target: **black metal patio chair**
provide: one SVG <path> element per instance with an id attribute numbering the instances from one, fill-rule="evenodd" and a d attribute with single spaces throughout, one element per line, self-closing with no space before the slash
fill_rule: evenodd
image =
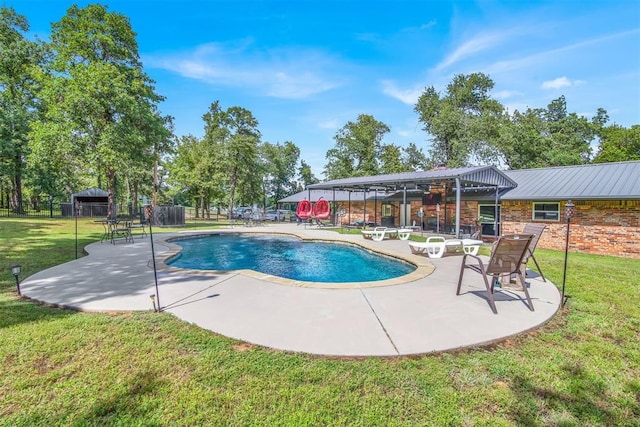
<path id="1" fill-rule="evenodd" d="M 521 267 L 532 239 L 534 235 L 526 234 L 503 235 L 495 242 L 489 259 L 486 263 L 478 256 L 466 253 L 463 257 L 461 265 L 457 288 L 456 295 L 460 295 L 463 276 L 466 269 L 469 269 L 481 274 L 485 283 L 489 304 L 494 314 L 498 314 L 494 298 L 494 289 L 501 277 L 515 275 L 522 287 L 530 310 L 534 312 L 534 308 L 528 292 L 524 276 Z M 476 264 L 470 264 L 466 262 L 470 258 L 478 262 Z"/>

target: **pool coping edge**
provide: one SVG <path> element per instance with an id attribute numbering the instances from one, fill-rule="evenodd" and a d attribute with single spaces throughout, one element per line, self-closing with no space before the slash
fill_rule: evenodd
<path id="1" fill-rule="evenodd" d="M 359 242 L 340 238 L 341 234 L 336 233 L 336 238 L 328 237 L 310 237 L 299 233 L 278 231 L 224 229 L 220 230 L 187 231 L 163 236 L 156 241 L 169 249 L 161 255 L 161 259 L 156 262 L 156 268 L 167 272 L 206 275 L 238 274 L 281 285 L 297 287 L 325 289 L 359 289 L 398 285 L 410 283 L 428 276 L 434 272 L 435 267 L 426 257 L 412 254 L 405 254 L 387 250 L 366 240 Z M 290 279 L 248 269 L 236 270 L 208 270 L 186 269 L 174 267 L 166 264 L 181 253 L 181 247 L 173 242 L 180 239 L 211 236 L 216 234 L 253 234 L 294 236 L 304 241 L 311 241 L 335 243 L 354 245 L 375 253 L 412 264 L 417 268 L 408 274 L 384 280 L 364 282 L 313 282 Z"/>

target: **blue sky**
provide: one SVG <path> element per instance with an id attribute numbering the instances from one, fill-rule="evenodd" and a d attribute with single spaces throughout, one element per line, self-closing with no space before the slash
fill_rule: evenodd
<path id="1" fill-rule="evenodd" d="M 156 81 L 157 92 L 167 98 L 160 107 L 163 114 L 174 116 L 177 135 L 203 135 L 202 116 L 216 99 L 224 109 L 236 105 L 250 110 L 257 119 L 263 140 L 273 143 L 291 141 L 301 148 L 301 158 L 311 165 L 315 175 L 321 178 L 327 150 L 333 147 L 336 131 L 360 114 L 369 114 L 392 128 L 383 142 L 405 146 L 412 142 L 427 151 L 430 145 L 413 109 L 419 95 L 430 85 L 442 92 L 455 74 L 487 73 L 496 84 L 491 94 L 510 110 L 543 107 L 561 95 L 566 96 L 568 110 L 591 118 L 600 106 L 609 112 L 610 122 L 629 127 L 640 122 L 640 4 L 637 0 L 611 1 L 425 1 L 340 0 L 251 1 L 131 0 L 104 2 L 111 11 L 127 15 L 138 36 L 139 51 L 147 74 Z M 53 0 L 2 1 L 27 17 L 33 33 L 48 41 L 51 23 L 60 20 L 73 2 Z M 77 1 L 79 7 L 95 2 Z"/>

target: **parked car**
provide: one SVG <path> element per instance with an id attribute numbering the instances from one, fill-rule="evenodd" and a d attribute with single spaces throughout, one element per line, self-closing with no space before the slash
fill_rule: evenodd
<path id="1" fill-rule="evenodd" d="M 237 219 L 250 218 L 252 213 L 252 208 L 250 207 L 235 207 L 231 216 L 229 217 L 232 219 Z"/>
<path id="2" fill-rule="evenodd" d="M 266 212 L 265 216 L 266 220 L 273 221 L 284 221 L 285 219 L 285 213 L 281 211 L 277 210 L 270 210 Z"/>

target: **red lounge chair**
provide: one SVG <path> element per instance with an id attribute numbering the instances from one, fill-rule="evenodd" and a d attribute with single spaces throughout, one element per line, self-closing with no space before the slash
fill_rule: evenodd
<path id="1" fill-rule="evenodd" d="M 296 210 L 296 215 L 302 220 L 308 220 L 312 215 L 312 207 L 311 203 L 307 200 L 306 199 L 298 203 Z"/>
<path id="2" fill-rule="evenodd" d="M 315 204 L 313 208 L 313 217 L 318 220 L 325 220 L 329 218 L 331 213 L 330 208 L 329 202 L 324 198 L 320 198 Z"/>

